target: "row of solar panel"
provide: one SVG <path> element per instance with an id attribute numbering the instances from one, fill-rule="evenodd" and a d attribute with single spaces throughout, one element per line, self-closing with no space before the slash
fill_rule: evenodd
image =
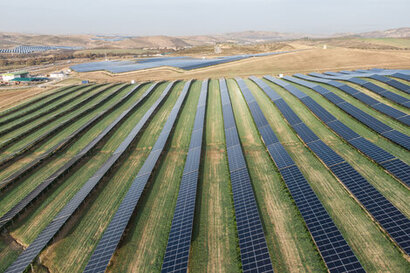
<path id="1" fill-rule="evenodd" d="M 403 249 L 405 253 L 409 254 L 410 248 L 410 220 L 394 206 L 374 187 L 364 178 L 348 163 L 321 140 L 306 126 L 302 130 L 291 124 L 300 137 L 307 145 L 310 149 L 334 174 L 359 201 L 365 208 L 378 222 L 396 243 Z M 336 122 L 332 120 L 329 125 Z M 306 96 L 301 99 L 306 100 Z M 272 89 L 268 92 L 274 92 Z M 359 138 L 353 138 L 353 141 Z M 289 111 L 294 111 L 290 109 Z"/>
<path id="2" fill-rule="evenodd" d="M 365 80 L 359 79 L 364 77 L 366 78 L 370 78 L 377 81 L 384 83 L 406 93 L 410 93 L 410 86 L 401 82 L 398 81 L 392 78 L 390 78 L 384 75 L 379 75 L 380 72 L 375 71 L 363 70 L 358 70 L 354 71 L 350 71 L 332 72 L 332 75 L 337 75 L 335 76 L 342 75 L 347 75 L 355 78 L 363 82 L 367 80 Z M 326 72 L 329 73 L 331 72 Z"/>
<path id="3" fill-rule="evenodd" d="M 380 102 L 367 95 L 352 87 L 345 84 L 342 84 L 333 80 L 321 79 L 314 77 L 301 74 L 295 74 L 294 77 L 295 77 L 309 81 L 325 83 L 335 87 L 344 92 L 354 97 L 362 102 L 379 111 L 409 126 L 410 124 L 410 115 L 409 115 L 390 106 Z"/>
<path id="4" fill-rule="evenodd" d="M 405 107 L 410 107 L 410 101 L 406 98 L 400 95 L 385 89 L 373 83 L 368 81 L 361 78 L 357 78 L 347 75 L 342 75 L 338 73 L 332 72 L 326 72 L 323 74 L 312 72 L 313 73 L 308 73 L 308 75 L 316 77 L 330 79 L 335 80 L 339 80 L 348 81 L 363 87 L 375 93 L 392 101 Z"/>
<path id="5" fill-rule="evenodd" d="M 332 92 L 328 90 L 323 87 L 301 79 L 295 78 L 290 76 L 286 76 L 283 78 L 289 81 L 303 86 L 308 87 L 322 95 L 327 98 L 344 111 L 358 120 L 367 126 L 393 142 L 409 150 L 410 148 L 410 138 L 406 135 L 394 129 L 349 103 Z"/>
<path id="6" fill-rule="evenodd" d="M 354 77 L 364 77 L 373 79 L 391 86 L 401 91 L 408 93 L 410 93 L 410 86 L 387 76 L 389 73 L 386 76 L 386 70 L 380 69 L 374 69 L 372 70 L 363 70 L 347 71 L 333 72 L 333 75 L 348 75 Z M 404 74 L 398 73 L 390 73 L 391 76 L 398 74 L 399 74 L 399 79 L 401 75 L 404 75 L 410 78 L 409 76 Z"/>
<path id="7" fill-rule="evenodd" d="M 104 272 L 120 241 L 126 227 L 136 207 L 152 173 L 167 142 L 178 115 L 181 109 L 191 84 L 191 81 L 187 81 L 174 106 L 171 111 L 165 124 L 150 153 L 135 178 L 117 210 L 103 234 L 102 238 L 99 241 L 84 270 L 84 272 Z"/>
<path id="8" fill-rule="evenodd" d="M 192 234 L 195 206 L 198 179 L 200 164 L 202 143 L 205 117 L 206 103 L 208 88 L 208 80 L 204 80 L 202 85 L 193 127 L 191 137 L 190 144 L 181 181 L 176 205 L 171 227 L 161 272 L 186 272 L 188 268 L 188 260 Z"/>
<path id="9" fill-rule="evenodd" d="M 68 96 L 83 90 L 83 89 L 87 87 L 88 86 L 79 86 L 81 87 L 76 87 L 71 90 L 68 90 L 68 91 L 42 103 L 35 107 L 29 108 L 28 110 L 13 114 L 7 118 L 1 118 L 0 125 L 1 126 L 6 125 L 14 121 L 24 117 L 37 111 L 42 109 L 48 105 L 58 101 Z M 0 136 L 4 136 L 3 135 L 8 132 L 4 129 L 0 132 Z M 92 87 L 91 91 L 95 89 L 100 87 L 102 85 L 96 85 Z M 26 105 L 27 107 L 31 105 Z"/>
<path id="10" fill-rule="evenodd" d="M 48 243 L 82 203 L 89 194 L 108 172 L 138 135 L 141 130 L 154 114 L 156 110 L 169 93 L 175 82 L 171 82 L 156 101 L 144 115 L 137 124 L 109 158 L 105 162 L 83 186 L 74 196 L 58 213 L 54 218 L 42 231 L 37 237 L 20 255 L 6 271 L 7 272 L 23 272 L 25 269 Z M 117 119 L 121 119 L 134 109 L 130 107 L 121 114 Z M 144 93 L 143 97 L 148 95 L 148 90 Z M 137 101 L 143 101 L 142 97 Z"/>
<path id="11" fill-rule="evenodd" d="M 273 272 L 272 264 L 270 258 L 263 229 L 258 210 L 247 167 L 239 139 L 238 134 L 225 79 L 220 79 L 220 89 L 222 101 L 222 105 L 228 160 L 232 189 L 235 214 L 243 272 Z"/>
<path id="12" fill-rule="evenodd" d="M 82 47 L 78 47 L 60 46 L 18 46 L 12 49 L 0 49 L 0 53 L 8 53 L 25 54 L 37 52 L 43 52 L 51 50 L 77 50 L 82 49 Z"/>
<path id="13" fill-rule="evenodd" d="M 29 142 L 20 148 L 11 153 L 0 160 L 0 166 L 13 161 L 19 156 L 21 156 L 35 147 L 35 145 L 53 136 L 56 132 L 60 132 L 68 126 L 75 122 L 89 113 L 93 111 L 110 100 L 128 85 L 123 85 L 122 87 L 118 88 L 105 97 L 101 100 L 97 102 L 86 108 L 74 116 L 70 118 L 63 121 L 48 131 L 47 131 L 35 139 Z M 33 133 L 39 130 L 48 125 L 52 122 L 80 108 L 96 98 L 110 89 L 109 87 L 103 89 L 99 92 L 91 96 L 70 108 L 66 110 L 54 115 L 50 118 L 13 136 L 4 141 L 0 147 L 0 151 L 3 150 L 16 142 Z"/>
<path id="14" fill-rule="evenodd" d="M 39 102 L 44 101 L 49 97 L 57 95 L 66 91 L 74 87 L 70 85 L 65 87 L 64 87 L 35 99 L 29 101 L 25 103 L 20 104 L 17 106 L 4 111 L 0 112 L 0 118 L 3 119 L 3 118 L 13 114 L 16 112 L 23 110 L 28 107 L 32 106 L 34 104 Z M 84 87 L 88 85 L 85 85 L 81 87 Z M 40 109 L 42 108 L 37 108 Z"/>
<path id="15" fill-rule="evenodd" d="M 291 93 L 299 99 L 320 119 L 331 129 L 348 142 L 354 146 L 360 151 L 379 164 L 398 179 L 407 185 L 410 185 L 410 166 L 374 144 L 366 139 L 362 137 L 337 119 L 325 109 L 315 101 L 304 93 L 291 84 L 269 76 L 265 76 L 264 78 L 282 87 Z M 327 98 L 336 104 L 342 101 L 335 101 L 332 97 L 328 97 L 334 93 L 326 93 Z"/>
<path id="16" fill-rule="evenodd" d="M 267 138 L 261 133 L 263 141 L 267 147 L 269 153 L 275 163 L 295 202 L 313 238 L 324 261 L 330 272 L 365 272 L 351 249 L 332 220 L 320 201 L 292 159 L 278 140 L 263 114 L 252 94 L 242 79 L 238 78 L 236 79 L 249 106 L 252 104 L 257 106 L 249 109 L 260 132 L 265 131 L 270 131 L 268 135 L 273 135 L 277 141 L 271 145 L 272 140 Z M 301 122 L 294 122 L 299 118 L 292 111 L 278 94 L 265 83 L 256 77 L 251 77 L 251 80 L 255 82 L 268 96 L 282 112 L 286 116 L 291 118 L 296 127 L 300 128 L 305 124 Z"/>
<path id="17" fill-rule="evenodd" d="M 50 176 L 42 182 L 33 190 L 28 194 L 13 207 L 0 217 L 0 228 L 1 228 L 16 216 L 32 202 L 36 198 L 42 193 L 59 178 L 64 174 L 67 173 L 69 169 L 81 159 L 105 137 L 110 133 L 112 129 L 116 126 L 124 119 L 125 115 L 122 115 L 114 121 L 106 128 L 82 150 Z M 111 106 L 111 107 L 100 113 L 59 143 L 46 153 L 51 155 L 57 153 L 56 148 L 62 147 L 76 137 L 85 130 L 94 126 L 97 122 L 117 108 L 131 97 L 138 89 L 140 85 L 137 85 L 117 102 Z M 146 95 L 149 95 L 156 85 L 155 83 L 147 90 Z M 133 109 L 140 105 L 141 99 L 135 104 L 133 105 Z M 38 162 L 37 158 L 33 161 Z"/>

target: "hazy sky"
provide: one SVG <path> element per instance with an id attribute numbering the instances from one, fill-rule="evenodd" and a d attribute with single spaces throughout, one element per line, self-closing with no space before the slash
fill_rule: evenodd
<path id="1" fill-rule="evenodd" d="M 67 0 L 63 1 L 49 0 L 0 0 L 0 31 L 9 32 L 18 32 L 64 34 L 91 34 L 168 35 L 212 34 L 250 30 L 257 30 L 287 32 L 298 32 L 318 34 L 327 34 L 341 32 L 360 32 L 410 26 L 410 0 L 258 0 L 151 0 L 147 1 L 137 0 Z"/>

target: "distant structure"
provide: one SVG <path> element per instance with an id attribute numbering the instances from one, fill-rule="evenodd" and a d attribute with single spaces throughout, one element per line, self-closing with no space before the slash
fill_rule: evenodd
<path id="1" fill-rule="evenodd" d="M 66 77 L 67 76 L 64 72 L 60 71 L 60 72 L 51 73 L 50 76 L 50 78 L 55 79 L 62 79 Z"/>
<path id="2" fill-rule="evenodd" d="M 222 50 L 220 46 L 216 44 L 215 43 L 214 49 L 214 53 L 217 54 L 221 54 L 222 52 Z"/>
<path id="3" fill-rule="evenodd" d="M 16 72 L 6 73 L 2 75 L 2 80 L 6 82 L 8 82 L 18 78 L 28 78 L 29 73 L 26 71 L 19 71 L 21 72 Z"/>
<path id="4" fill-rule="evenodd" d="M 327 44 L 323 45 L 323 49 L 327 50 L 325 49 L 327 49 L 327 45 L 325 45 Z"/>
<path id="5" fill-rule="evenodd" d="M 278 76 L 279 78 L 283 78 L 285 76 L 283 74 L 279 74 Z"/>

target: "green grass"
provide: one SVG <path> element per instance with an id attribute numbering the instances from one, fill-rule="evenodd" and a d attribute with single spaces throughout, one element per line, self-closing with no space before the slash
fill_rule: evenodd
<path id="1" fill-rule="evenodd" d="M 189 148 L 190 138 L 196 111 L 196 107 L 199 96 L 200 86 L 200 82 L 194 82 L 191 87 L 174 128 L 170 136 L 169 141 L 165 148 L 163 156 L 159 160 L 159 164 L 152 176 L 144 194 L 141 198 L 129 226 L 128 231 L 124 237 L 122 242 L 114 257 L 108 272 L 160 272 L 173 216 L 186 157 Z M 156 138 L 144 133 L 138 146 L 141 148 L 154 145 L 150 141 L 156 141 Z M 178 85 L 182 87 L 183 82 Z"/>
<path id="2" fill-rule="evenodd" d="M 333 150 L 347 161 L 353 167 L 382 194 L 408 217 L 410 216 L 410 207 L 408 203 L 409 190 L 375 163 L 362 154 L 354 147 L 344 141 L 331 130 L 328 128 L 317 118 L 311 112 L 301 101 L 286 91 L 282 88 L 275 88 L 278 92 L 297 114 L 304 123 L 315 132 L 316 135 Z"/>
<path id="3" fill-rule="evenodd" d="M 392 46 L 400 48 L 410 48 L 410 39 L 406 38 L 360 38 L 359 40 L 373 44 L 383 45 Z"/>
<path id="4" fill-rule="evenodd" d="M 273 128 L 279 139 L 296 163 L 308 181 L 348 243 L 350 245 L 364 267 L 369 272 L 407 272 L 409 265 L 398 249 L 386 236 L 356 202 L 350 196 L 344 188 L 315 156 L 302 144 L 288 124 L 286 124 L 278 109 L 270 102 L 268 97 L 261 93 L 263 92 L 255 87 L 251 89 L 261 106 L 269 122 Z M 281 95 L 288 100 L 293 109 L 298 113 L 301 118 L 306 119 L 309 123 L 316 119 L 308 113 L 299 113 L 298 102 L 291 94 L 274 84 L 268 83 L 271 86 Z M 311 128 L 316 133 L 323 129 L 324 125 L 318 124 Z M 333 140 L 334 137 L 328 136 L 325 141 Z M 337 116 L 335 111 L 329 111 Z"/>
<path id="5" fill-rule="evenodd" d="M 33 103 L 33 101 L 39 98 L 41 98 L 52 93 L 55 93 L 59 91 L 66 87 L 64 87 L 53 89 L 47 92 L 43 92 L 22 102 L 17 105 L 4 110 L 0 112 L 0 115 L 10 112 L 10 111 L 23 106 L 26 105 L 26 107 L 20 109 L 6 117 L 1 118 L 6 119 L 18 113 L 22 113 L 26 111 L 42 104 L 54 98 L 67 92 L 69 92 L 75 88 L 77 88 L 80 86 L 71 86 L 64 91 L 60 93 L 51 95 L 51 96 L 40 101 Z M 13 91 L 15 89 L 0 89 L 0 93 L 1 92 Z M 26 87 L 29 88 L 31 87 Z"/>
<path id="6" fill-rule="evenodd" d="M 111 103 L 118 101 L 121 97 L 117 95 L 108 103 L 82 117 L 66 128 L 58 132 L 52 137 L 48 139 L 39 145 L 29 154 L 23 157 L 18 160 L 12 165 L 8 167 L 3 169 L 0 174 L 0 179 L 3 179 L 7 177 L 11 174 L 17 169 L 22 167 L 32 160 L 52 147 L 57 144 L 76 130 L 82 126 L 91 119 L 102 111 L 110 107 Z M 124 94 L 130 90 L 133 86 L 130 86 L 124 89 L 121 93 Z M 39 133 L 35 133 L 30 137 L 36 138 L 40 136 L 40 132 Z M 137 91 L 137 97 L 143 93 Z M 89 138 L 89 140 L 94 138 Z M 75 111 L 79 112 L 80 110 Z M 103 128 L 100 129 L 103 130 Z"/>
<path id="7" fill-rule="evenodd" d="M 99 88 L 95 90 L 89 91 L 90 88 L 88 88 L 79 94 L 73 94 L 69 96 L 63 100 L 59 100 L 44 107 L 37 111 L 26 116 L 20 118 L 5 125 L 4 126 L 3 130 L 9 129 L 26 121 L 32 118 L 35 118 L 28 123 L 18 128 L 13 130 L 2 136 L 2 139 L 7 139 L 12 138 L 16 136 L 20 133 L 28 129 L 32 128 L 41 123 L 48 120 L 51 117 L 63 111 L 68 109 L 77 104 L 81 102 L 94 94 L 99 93 L 97 92 L 101 90 Z M 67 105 L 63 106 L 50 112 L 51 108 L 55 107 L 62 102 L 67 102 Z M 80 95 L 77 99 L 73 97 Z M 70 99 L 74 99 L 69 102 Z M 44 115 L 39 117 L 38 115 Z"/>
<path id="8" fill-rule="evenodd" d="M 239 272 L 241 267 L 238 245 L 236 227 L 234 219 L 234 213 L 231 186 L 229 180 L 229 172 L 225 147 L 225 140 L 221 102 L 218 81 L 213 79 L 209 84 L 205 122 L 206 121 L 203 142 L 203 154 L 200 171 L 200 178 L 198 186 L 192 242 L 188 267 L 190 272 Z"/>
<path id="9" fill-rule="evenodd" d="M 406 134 L 409 134 L 410 130 L 407 126 L 396 120 L 372 108 L 368 105 L 360 101 L 348 94 L 332 86 L 326 84 L 318 84 L 331 91 L 348 102 L 370 115 L 374 117 L 380 121 L 396 130 Z"/>
<path id="10" fill-rule="evenodd" d="M 316 92 L 307 88 L 297 84 L 292 84 L 294 85 L 303 92 L 308 95 L 343 123 L 352 129 L 357 133 L 395 156 L 399 158 L 408 164 L 410 164 L 410 159 L 406 150 L 387 139 L 381 136 L 377 133 L 339 108 L 329 101 L 324 97 Z M 270 85 L 276 87 L 276 85 L 274 85 L 268 81 L 265 81 Z M 379 113 L 376 114 L 377 117 L 383 114 Z M 289 93 L 285 96 L 294 96 Z"/>
<path id="11" fill-rule="evenodd" d="M 15 120 L 11 123 L 7 123 L 6 125 L 2 125 L 1 128 L 7 128 L 7 125 L 10 124 L 18 122 L 36 114 L 48 108 L 57 104 L 62 101 L 65 101 L 83 92 L 92 88 L 94 87 L 92 85 L 84 88 L 81 88 L 81 86 L 75 86 L 66 90 L 61 93 L 57 94 L 33 104 L 30 105 L 26 108 L 24 108 L 16 112 L 2 118 L 0 118 L 0 121 L 5 121 L 18 116 L 36 108 L 36 107 L 43 106 L 43 107 L 23 117 L 19 118 Z M 60 98 L 56 101 L 50 103 L 50 101 L 62 95 L 67 95 L 62 98 Z M 66 94 L 70 92 L 73 92 L 69 94 Z"/>
<path id="12" fill-rule="evenodd" d="M 88 144 L 93 139 L 121 113 L 133 104 L 145 91 L 150 85 L 146 85 L 139 90 L 124 104 L 112 113 L 100 121 L 86 133 L 81 137 L 71 146 L 47 164 L 38 169 L 25 178 L 24 182 L 15 187 L 6 194 L 0 195 L 1 215 L 13 206 L 35 187 L 70 159 Z M 137 111 L 141 117 L 143 111 L 148 109 L 150 104 L 156 101 L 150 98 L 153 97 L 159 97 L 160 93 L 156 90 L 153 94 Z M 126 134 L 131 129 L 126 127 L 127 124 L 133 124 L 137 122 L 133 120 L 133 122 L 127 122 L 120 127 Z M 118 139 L 114 138 L 114 145 L 120 143 L 121 138 Z M 33 156 L 37 155 L 35 152 Z M 108 150 L 112 152 L 114 150 Z"/>
<path id="13" fill-rule="evenodd" d="M 342 82 L 354 88 L 379 101 L 380 102 L 390 106 L 405 113 L 408 112 L 408 108 L 394 102 L 388 99 L 369 90 L 359 85 L 353 83 L 347 82 Z M 382 115 L 384 114 L 382 113 L 381 113 Z"/>
<path id="14" fill-rule="evenodd" d="M 169 97 L 150 123 L 146 130 L 142 135 L 136 147 L 132 148 L 129 155 L 123 160 L 122 164 L 118 165 L 118 170 L 113 173 L 105 186 L 98 191 L 98 196 L 87 204 L 85 209 L 77 215 L 69 226 L 61 235 L 65 238 L 56 244 L 51 246 L 54 256 L 44 255 L 44 260 L 46 265 L 54 270 L 68 272 L 76 272 L 83 268 L 102 234 L 121 202 L 128 189 L 154 144 L 182 88 L 182 83 L 179 83 L 173 90 Z M 65 259 L 76 261 L 76 263 L 65 263 Z"/>
<path id="15" fill-rule="evenodd" d="M 81 108 L 73 111 L 53 121 L 48 122 L 42 127 L 36 130 L 35 132 L 23 137 L 19 138 L 18 141 L 12 144 L 4 150 L 4 157 L 6 154 L 15 152 L 28 143 L 29 143 L 45 133 L 53 129 L 62 123 L 77 115 L 84 110 L 93 105 L 101 101 L 105 98 L 112 94 L 118 87 L 112 87 L 100 94 L 85 105 L 81 106 Z M 38 120 L 34 122 L 29 124 L 29 126 L 25 126 L 16 130 L 9 134 L 9 138 L 14 138 L 23 133 L 34 127 L 34 126 L 47 121 L 55 115 L 63 111 L 68 109 L 81 102 L 82 101 L 76 101 L 71 103 L 56 113 L 43 117 Z M 131 88 L 127 88 L 121 91 L 113 98 L 105 104 L 109 104 L 117 98 L 127 93 L 124 91 L 129 91 Z"/>
<path id="16" fill-rule="evenodd" d="M 275 271 L 280 272 L 326 272 L 325 267 L 305 225 L 289 193 L 265 147 L 260 138 L 257 127 L 255 125 L 252 116 L 242 95 L 236 83 L 232 80 L 228 80 L 228 86 L 233 107 L 237 126 L 243 148 L 245 155 L 262 221 L 264 225 L 264 230 Z"/>
<path id="17" fill-rule="evenodd" d="M 393 93 L 397 94 L 404 97 L 408 99 L 410 99 L 410 94 L 408 94 L 391 86 L 380 81 L 369 78 L 363 78 L 363 79 L 381 87 L 392 92 Z M 407 85 L 409 84 L 407 83 L 406 83 Z"/>

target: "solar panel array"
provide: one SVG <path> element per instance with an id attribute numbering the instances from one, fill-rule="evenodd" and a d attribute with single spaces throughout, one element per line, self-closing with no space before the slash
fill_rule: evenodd
<path id="1" fill-rule="evenodd" d="M 293 76 L 304 80 L 325 83 L 335 87 L 344 92 L 352 96 L 371 107 L 385 114 L 398 121 L 410 126 L 410 115 L 409 115 L 390 106 L 380 102 L 367 95 L 352 87 L 333 80 L 324 79 L 305 75 L 301 74 L 295 74 Z"/>
<path id="2" fill-rule="evenodd" d="M 361 78 L 352 77 L 351 75 L 341 75 L 340 73 L 332 72 L 326 72 L 322 74 L 314 72 L 307 74 L 311 76 L 323 78 L 335 80 L 342 80 L 351 82 L 361 86 L 377 94 L 405 107 L 410 108 L 410 100 L 402 96 L 385 89 L 373 83 L 368 81 Z"/>
<path id="3" fill-rule="evenodd" d="M 48 243 L 83 202 L 88 195 L 108 172 L 137 136 L 141 130 L 147 123 L 153 115 L 161 103 L 167 96 L 175 82 L 171 82 L 165 89 L 157 100 L 144 115 L 138 123 L 114 152 L 105 162 L 83 186 L 74 196 L 59 212 L 54 218 L 42 231 L 37 237 L 20 255 L 6 271 L 9 273 L 23 272 L 25 269 Z M 118 119 L 128 114 L 133 109 L 129 108 L 122 113 L 118 118 Z"/>
<path id="4" fill-rule="evenodd" d="M 174 106 L 161 132 L 148 156 L 131 185 L 115 214 L 110 222 L 87 264 L 84 271 L 89 273 L 104 272 L 114 252 L 135 209 L 154 169 L 167 142 L 169 137 L 187 94 L 191 84 L 191 81 L 187 81 Z"/>
<path id="5" fill-rule="evenodd" d="M 60 46 L 29 46 L 21 45 L 23 46 L 18 46 L 12 49 L 0 49 L 0 53 L 7 53 L 22 54 L 26 54 L 39 52 L 43 52 L 51 50 L 77 50 L 82 49 L 82 47 L 78 47 Z"/>
<path id="6" fill-rule="evenodd" d="M 410 75 L 408 75 L 401 73 L 395 73 L 390 76 L 395 77 L 403 80 L 410 81 Z"/>
<path id="7" fill-rule="evenodd" d="M 201 91 L 197 107 L 194 125 L 192 130 L 190 144 L 184 168 L 176 205 L 169 236 L 161 272 L 187 272 L 194 217 L 197 187 L 200 165 L 202 143 L 205 118 L 206 104 L 208 89 L 208 80 L 204 80 L 202 84 Z"/>
<path id="8" fill-rule="evenodd" d="M 322 141 L 307 127 L 304 128 L 304 132 L 300 133 L 295 124 L 290 124 L 300 137 L 310 149 L 314 153 L 320 158 L 323 162 L 357 199 L 363 206 L 408 256 L 410 249 L 410 220 L 404 215 L 394 206 L 375 188 L 364 178 L 348 163 Z M 343 123 L 339 123 L 339 126 L 343 127 Z"/>
<path id="9" fill-rule="evenodd" d="M 274 52 L 255 54 L 248 54 L 229 56 L 214 58 L 208 58 L 176 57 L 149 58 L 141 60 L 131 61 L 109 61 L 85 63 L 72 66 L 72 69 L 78 72 L 87 72 L 105 70 L 114 73 L 119 73 L 159 67 L 164 66 L 170 66 L 186 70 L 189 70 L 206 67 L 214 65 L 226 63 L 249 58 L 256 57 L 273 55 L 289 53 L 294 51 L 282 51 L 280 52 Z"/>
<path id="10" fill-rule="evenodd" d="M 263 140 L 268 150 L 291 194 L 309 230 L 314 241 L 330 272 L 365 272 L 355 255 L 347 243 L 305 178 L 277 138 L 267 121 L 255 99 L 243 80 L 237 77 L 237 81 L 247 102 Z M 298 131 L 303 133 L 306 138 L 316 137 L 296 115 L 292 111 L 278 94 L 269 87 L 266 83 L 255 77 L 251 77 L 251 80 L 255 82 L 271 99 L 286 117 L 291 117 L 292 123 Z M 269 134 L 261 133 L 268 130 Z"/>
<path id="11" fill-rule="evenodd" d="M 99 87 L 100 86 L 95 86 L 82 92 L 66 100 L 59 103 L 52 107 L 39 112 L 32 116 L 16 122 L 11 123 L 9 126 L 0 131 L 0 136 L 2 136 L 12 131 L 20 128 L 38 119 L 56 111 L 69 104 L 75 100 L 85 96 L 86 95 L 90 93 L 95 89 Z M 15 120 L 14 116 L 6 121 L 3 121 L 8 124 L 10 119 Z"/>
<path id="12" fill-rule="evenodd" d="M 51 175 L 42 182 L 28 194 L 12 208 L 0 217 L 0 228 L 1 228 L 27 207 L 27 206 L 59 178 L 66 173 L 88 153 L 92 149 L 97 146 L 100 141 L 106 137 L 122 121 L 125 120 L 128 115 L 121 115 L 109 125 L 95 138 L 71 159 Z M 59 143 L 50 149 L 49 154 L 51 155 L 56 153 L 56 148 L 64 146 L 68 142 L 77 137 L 78 135 L 91 126 L 95 125 L 100 119 L 106 116 L 125 102 L 131 97 L 133 96 L 138 89 L 140 85 L 137 85 L 120 99 L 120 100 L 90 120 L 81 127 Z M 158 85 L 155 83 L 141 96 L 139 100 L 129 107 L 130 110 L 136 109 L 141 103 L 155 88 Z M 37 163 L 38 159 L 35 160 Z"/>
<path id="13" fill-rule="evenodd" d="M 68 91 L 40 104 L 37 106 L 30 109 L 26 111 L 21 112 L 14 115 L 13 116 L 3 120 L 0 122 L 0 126 L 10 123 L 18 119 L 28 115 L 45 107 L 48 105 L 74 93 L 80 91 L 88 86 L 86 85 L 84 86 L 80 86 Z M 92 88 L 94 89 L 99 87 L 102 85 L 97 85 Z M 0 136 L 6 134 L 4 133 L 0 133 Z"/>
<path id="14" fill-rule="evenodd" d="M 283 78 L 289 81 L 303 86 L 308 87 L 324 96 L 334 103 L 337 106 L 367 126 L 386 138 L 399 145 L 409 150 L 410 148 L 410 137 L 398 131 L 383 123 L 375 118 L 349 103 L 332 92 L 319 85 L 312 86 L 312 83 L 296 78 L 290 76 L 286 76 Z"/>
<path id="15" fill-rule="evenodd" d="M 273 269 L 267 246 L 262 224 L 260 218 L 250 178 L 240 142 L 231 103 L 229 96 L 225 79 L 219 79 L 220 87 L 226 144 L 233 196 L 235 214 L 243 272 L 273 272 Z"/>
<path id="16" fill-rule="evenodd" d="M 282 87 L 287 90 L 299 99 L 320 119 L 331 129 L 348 142 L 381 166 L 402 182 L 408 186 L 410 186 L 410 166 L 381 148 L 359 135 L 340 121 L 314 100 L 291 84 L 276 78 L 269 76 L 265 76 L 264 78 Z"/>
<path id="17" fill-rule="evenodd" d="M 3 118 L 12 114 L 23 109 L 43 100 L 43 101 L 48 98 L 55 95 L 65 92 L 68 89 L 70 89 L 74 87 L 70 85 L 65 87 L 64 87 L 50 93 L 42 96 L 38 98 L 31 100 L 28 101 L 28 102 L 20 104 L 19 105 L 8 110 L 2 111 L 0 114 L 0 118 Z"/>
<path id="18" fill-rule="evenodd" d="M 91 106 L 86 108 L 76 115 L 59 123 L 59 124 L 32 141 L 29 142 L 25 145 L 9 154 L 9 155 L 0 160 L 0 166 L 1 166 L 13 160 L 27 152 L 37 144 L 43 141 L 48 139 L 55 134 L 78 120 L 107 102 L 125 88 L 128 85 L 123 85 L 110 93 L 110 94 L 100 101 L 91 105 Z M 1 143 L 0 147 L 0 151 L 8 147 L 12 144 L 20 140 L 24 137 L 32 133 L 34 133 L 56 120 L 69 114 L 85 105 L 102 94 L 111 89 L 112 86 L 110 85 L 97 93 L 80 102 L 65 110 L 56 114 L 44 121 L 36 124 L 35 126 L 31 127 L 26 130 L 11 137 Z"/>
<path id="19" fill-rule="evenodd" d="M 410 86 L 394 79 L 389 78 L 381 75 L 374 74 L 369 76 L 369 78 L 371 78 L 375 80 L 377 80 L 395 88 L 404 92 L 408 94 L 410 94 Z"/>

